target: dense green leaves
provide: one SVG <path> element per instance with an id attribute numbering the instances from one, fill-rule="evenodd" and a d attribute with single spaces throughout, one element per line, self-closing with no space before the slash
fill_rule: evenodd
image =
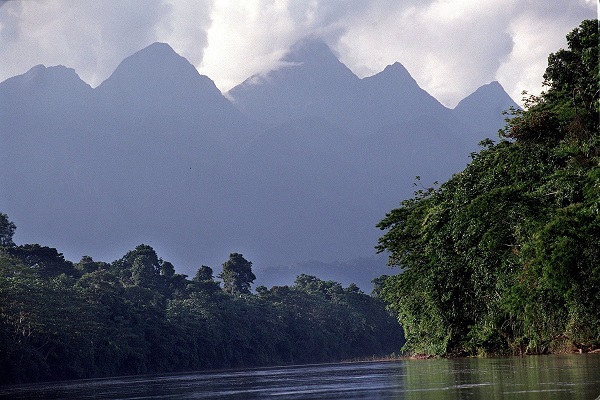
<path id="1" fill-rule="evenodd" d="M 16 229 L 16 225 L 8 219 L 7 215 L 3 213 L 0 213 L 0 246 L 13 246 L 14 243 L 12 239 Z"/>
<path id="2" fill-rule="evenodd" d="M 500 132 L 503 136 L 527 142 L 554 141 L 563 139 L 588 138 L 599 131 L 600 117 L 600 94 L 598 84 L 600 80 L 598 20 L 587 20 L 567 35 L 568 49 L 561 49 L 548 57 L 548 66 L 544 75 L 544 85 L 549 89 L 539 97 L 533 96 L 526 100 L 527 112 L 513 110 L 516 117 L 509 121 L 505 129 Z"/>
<path id="3" fill-rule="evenodd" d="M 238 273 L 227 280 L 230 290 L 225 290 L 214 280 L 211 267 L 201 266 L 193 280 L 175 273 L 172 264 L 159 258 L 152 247 L 142 244 L 112 263 L 98 262 L 86 255 L 74 266 L 53 249 L 37 245 L 11 246 L 0 246 L 0 384 L 8 383 L 206 369 L 312 362 L 337 361 L 348 358 L 390 354 L 401 346 L 401 329 L 381 301 L 361 293 L 355 285 L 345 288 L 335 282 L 324 282 L 313 276 L 302 276 L 294 287 L 262 288 L 255 296 L 248 290 L 254 278 L 249 261 L 234 252 L 224 264 L 222 276 Z"/>
<path id="4" fill-rule="evenodd" d="M 223 287 L 225 291 L 233 295 L 250 294 L 250 287 L 256 278 L 256 277 L 252 271 L 252 263 L 244 259 L 243 255 L 238 253 L 231 253 L 228 261 L 223 264 L 222 272 L 219 276 L 223 283 Z"/>
<path id="5" fill-rule="evenodd" d="M 402 268 L 402 273 L 386 279 L 379 291 L 397 312 L 407 338 L 405 350 L 439 355 L 464 354 L 570 351 L 572 347 L 586 349 L 600 346 L 600 215 L 600 135 L 598 131 L 598 21 L 586 21 L 568 36 L 569 50 L 561 50 L 549 57 L 549 66 L 544 77 L 549 90 L 538 98 L 529 98 L 529 110 L 517 112 L 501 134 L 514 140 L 494 144 L 490 140 L 480 143 L 483 147 L 467 168 L 436 189 L 421 190 L 386 216 L 378 226 L 387 232 L 380 238 L 378 251 L 390 251 L 389 264 Z"/>

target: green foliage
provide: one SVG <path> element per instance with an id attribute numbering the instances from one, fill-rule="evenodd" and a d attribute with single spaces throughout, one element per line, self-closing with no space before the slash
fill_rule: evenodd
<path id="1" fill-rule="evenodd" d="M 256 277 L 252 271 L 252 263 L 243 258 L 243 254 L 231 253 L 228 261 L 224 263 L 222 272 L 218 277 L 223 281 L 223 289 L 230 294 L 235 295 L 250 294 L 250 286 Z"/>
<path id="2" fill-rule="evenodd" d="M 248 289 L 253 277 L 251 263 L 235 252 L 224 265 L 224 273 L 239 273 L 229 281 L 235 290 L 225 291 L 214 281 L 211 267 L 202 266 L 192 281 L 175 272 L 172 264 L 159 258 L 152 247 L 142 244 L 111 264 L 95 261 L 87 255 L 74 265 L 67 261 L 54 249 L 36 245 L 13 246 L 0 249 L 0 384 L 207 369 L 270 365 L 293 362 L 299 363 L 337 361 L 348 358 L 390 354 L 401 346 L 401 329 L 381 301 L 362 294 L 354 284 L 345 289 L 337 282 L 324 282 L 313 276 L 300 276 L 297 281 L 303 283 L 293 287 L 262 288 L 253 296 Z"/>
<path id="3" fill-rule="evenodd" d="M 14 246 L 14 243 L 12 239 L 16 229 L 16 225 L 8 219 L 7 215 L 3 213 L 0 213 L 0 246 Z"/>
<path id="4" fill-rule="evenodd" d="M 598 131 L 598 21 L 585 21 L 568 36 L 569 50 L 562 50 L 550 56 L 548 68 L 544 77 L 549 90 L 540 97 L 531 97 L 526 111 L 518 110 L 501 134 L 515 141 L 481 142 L 482 148 L 467 168 L 437 188 L 420 190 L 385 217 L 377 226 L 386 232 L 379 240 L 378 251 L 390 251 L 389 264 L 402 268 L 402 273 L 378 282 L 378 291 L 398 313 L 398 318 L 405 331 L 407 351 L 440 355 L 472 355 L 492 353 L 520 354 L 570 350 L 572 346 L 584 349 L 600 347 L 600 223 L 599 212 L 600 190 L 600 135 Z"/>
<path id="5" fill-rule="evenodd" d="M 55 277 L 64 274 L 71 276 L 76 275 L 77 272 L 71 262 L 64 259 L 64 256 L 55 249 L 37 244 L 25 244 L 25 245 L 5 247 L 4 250 L 10 256 L 17 259 L 32 269 L 38 276 L 46 278 Z"/>
<path id="6" fill-rule="evenodd" d="M 208 267 L 209 266 L 202 265 L 198 270 L 193 280 L 199 282 L 212 281 L 213 279 L 213 272 L 212 268 Z"/>
<path id="7" fill-rule="evenodd" d="M 561 49 L 548 57 L 548 66 L 544 75 L 544 85 L 549 89 L 539 97 L 531 96 L 526 100 L 527 111 L 519 110 L 511 110 L 516 117 L 509 120 L 506 127 L 501 132 L 502 136 L 526 142 L 557 141 L 566 138 L 589 138 L 600 129 L 600 94 L 598 85 L 600 80 L 599 64 L 599 51 L 598 20 L 585 20 L 567 36 L 568 50 Z"/>

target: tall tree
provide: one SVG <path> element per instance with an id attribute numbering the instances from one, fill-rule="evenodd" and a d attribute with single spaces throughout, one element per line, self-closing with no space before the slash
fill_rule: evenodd
<path id="1" fill-rule="evenodd" d="M 201 282 L 208 281 L 212 281 L 213 279 L 213 269 L 208 266 L 202 265 L 197 271 L 196 275 L 194 276 L 193 281 Z"/>
<path id="2" fill-rule="evenodd" d="M 73 263 L 65 259 L 62 253 L 58 253 L 57 249 L 37 244 L 24 244 L 26 245 L 15 246 L 7 248 L 7 253 L 29 267 L 40 276 L 49 278 L 63 274 L 70 275 L 76 275 L 77 271 L 74 267 Z"/>
<path id="3" fill-rule="evenodd" d="M 599 47 L 598 20 L 586 20 L 567 35 L 568 49 L 561 49 L 549 55 L 547 68 L 544 74 L 543 85 L 548 89 L 539 96 L 531 96 L 525 99 L 527 110 L 512 110 L 515 117 L 509 120 L 506 126 L 501 132 L 502 136 L 526 143 L 557 141 L 564 139 L 589 138 L 600 130 Z"/>
<path id="4" fill-rule="evenodd" d="M 242 254 L 236 253 L 231 253 L 228 261 L 223 264 L 222 272 L 218 277 L 223 281 L 223 289 L 228 293 L 233 295 L 250 294 L 250 287 L 256 278 L 256 277 L 252 271 L 252 263 L 244 258 Z"/>
<path id="5" fill-rule="evenodd" d="M 153 287 L 157 284 L 161 270 L 161 261 L 152 247 L 144 244 L 139 244 L 135 249 L 130 251 L 122 258 L 112 263 L 112 267 L 116 275 L 120 277 L 126 285 L 132 285 L 146 287 Z"/>
<path id="6" fill-rule="evenodd" d="M 0 213 L 0 246 L 13 246 L 15 245 L 12 238 L 16 230 L 16 225 L 8 219 L 7 215 L 3 213 Z"/>

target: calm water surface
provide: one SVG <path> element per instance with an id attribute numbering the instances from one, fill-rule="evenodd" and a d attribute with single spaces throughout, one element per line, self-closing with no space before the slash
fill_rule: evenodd
<path id="1" fill-rule="evenodd" d="M 219 372 L 178 374 L 62 382 L 46 384 L 0 387 L 0 399 L 261 399 L 269 398 L 284 399 L 500 399 L 569 399 L 596 400 L 600 394 L 600 354 L 589 355 L 533 356 L 517 358 L 473 359 L 411 360 L 392 362 L 315 365 Z"/>

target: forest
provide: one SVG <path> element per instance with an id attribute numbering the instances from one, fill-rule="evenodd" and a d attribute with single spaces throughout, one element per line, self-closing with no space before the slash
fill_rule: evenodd
<path id="1" fill-rule="evenodd" d="M 383 280 L 382 295 L 397 313 L 406 337 L 405 352 L 443 356 L 512 355 L 591 351 L 600 347 L 600 172 L 598 20 L 586 20 L 567 35 L 568 48 L 550 54 L 543 80 L 545 90 L 541 95 L 525 97 L 525 109 L 509 109 L 506 126 L 500 132 L 500 141 L 485 140 L 466 168 L 446 182 L 431 188 L 421 187 L 415 195 L 387 214 L 378 226 L 385 232 L 379 241 L 378 251 L 390 251 L 389 264 L 401 268 L 401 273 Z"/>
<path id="2" fill-rule="evenodd" d="M 353 283 L 346 288 L 333 281 L 324 281 L 310 275 L 299 275 L 293 286 L 257 287 L 254 294 L 249 289 L 255 278 L 251 262 L 238 253 L 231 253 L 216 281 L 211 267 L 201 265 L 193 279 L 176 273 L 172 264 L 159 258 L 152 246 L 141 244 L 113 263 L 99 262 L 86 255 L 77 263 L 68 262 L 56 249 L 35 244 L 17 245 L 11 240 L 16 228 L 6 214 L 0 214 L 0 384 L 126 375 L 338 361 L 386 355 L 399 350 L 402 344 L 402 330 L 381 299 L 364 294 Z"/>

